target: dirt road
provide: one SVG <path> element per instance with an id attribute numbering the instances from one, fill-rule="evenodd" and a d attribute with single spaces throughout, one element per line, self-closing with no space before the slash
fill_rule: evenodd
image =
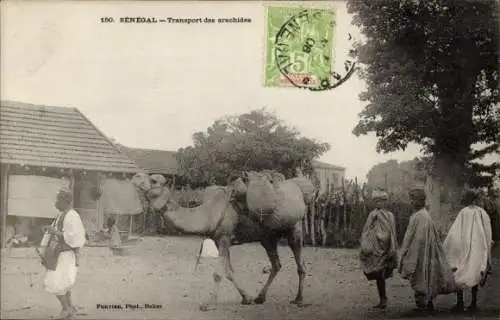
<path id="1" fill-rule="evenodd" d="M 195 255 L 199 249 L 200 239 L 187 237 L 148 237 L 131 247 L 126 256 L 116 256 L 107 248 L 85 248 L 77 280 L 73 290 L 74 299 L 80 310 L 76 319 L 260 319 L 359 319 L 368 318 L 417 319 L 423 317 L 413 313 L 413 293 L 408 284 L 397 275 L 388 282 L 389 308 L 384 311 L 374 311 L 370 307 L 378 302 L 375 285 L 366 281 L 358 265 L 357 250 L 321 248 L 305 248 L 305 257 L 309 275 L 306 279 L 305 296 L 306 307 L 300 308 L 288 303 L 296 295 L 297 283 L 296 268 L 289 247 L 279 247 L 283 268 L 269 291 L 266 305 L 240 306 L 240 298 L 233 285 L 224 279 L 219 296 L 220 303 L 216 310 L 205 312 L 198 311 L 200 299 L 208 294 L 214 260 L 205 259 L 198 270 L 194 272 Z M 22 248 L 3 252 L 2 260 L 1 305 L 2 319 L 48 319 L 59 314 L 60 308 L 57 299 L 43 290 L 43 268 L 38 262 L 34 249 Z M 257 243 L 233 247 L 231 251 L 234 267 L 242 279 L 248 292 L 255 295 L 268 277 L 261 271 L 268 265 L 266 253 Z M 479 294 L 479 305 L 482 310 L 475 318 L 500 319 L 500 254 L 496 248 L 493 275 Z M 455 316 L 446 311 L 454 305 L 454 295 L 439 296 L 436 302 L 437 312 L 431 317 L 438 318 L 473 319 L 472 315 Z M 147 304 L 160 306 L 160 309 L 123 309 L 119 310 L 99 309 L 98 304 L 104 305 Z"/>

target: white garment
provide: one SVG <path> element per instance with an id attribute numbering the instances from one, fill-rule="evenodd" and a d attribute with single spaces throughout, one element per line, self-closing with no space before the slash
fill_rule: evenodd
<path id="1" fill-rule="evenodd" d="M 64 251 L 60 253 L 58 258 L 56 270 L 47 270 L 44 282 L 46 291 L 47 291 L 56 295 L 64 295 L 72 286 L 75 282 L 76 278 L 77 270 L 78 269 L 75 264 L 75 253 L 72 251 Z"/>
<path id="2" fill-rule="evenodd" d="M 75 251 L 62 251 L 58 257 L 56 270 L 47 270 L 44 283 L 45 285 L 46 291 L 59 295 L 64 295 L 71 287 L 75 283 L 77 271 Z M 71 208 L 66 215 L 63 224 L 63 235 L 66 243 L 73 248 L 80 248 L 84 246 L 86 241 L 85 236 L 85 230 L 79 214 Z M 58 221 L 61 217 L 60 213 L 53 225 L 57 225 Z M 46 245 L 46 235 L 42 241 L 42 246 Z"/>
<path id="3" fill-rule="evenodd" d="M 203 241 L 202 246 L 200 257 L 205 258 L 215 258 L 219 256 L 219 253 L 215 243 L 212 239 L 207 238 Z"/>
<path id="4" fill-rule="evenodd" d="M 457 286 L 461 288 L 469 288 L 479 284 L 485 275 L 488 264 L 491 264 L 492 231 L 490 219 L 485 210 L 475 205 L 471 205 L 462 209 L 453 223 L 443 244 L 443 248 L 452 269 L 456 269 L 454 275 Z"/>

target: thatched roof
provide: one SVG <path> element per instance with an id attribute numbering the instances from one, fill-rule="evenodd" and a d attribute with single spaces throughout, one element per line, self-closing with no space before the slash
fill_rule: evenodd
<path id="1" fill-rule="evenodd" d="M 39 105 L 10 101 L 1 101 L 0 108 L 0 163 L 74 169 L 91 170 L 109 172 L 134 173 L 140 171 L 139 167 L 130 159 L 122 154 L 109 139 L 92 124 L 78 109 L 74 108 Z"/>

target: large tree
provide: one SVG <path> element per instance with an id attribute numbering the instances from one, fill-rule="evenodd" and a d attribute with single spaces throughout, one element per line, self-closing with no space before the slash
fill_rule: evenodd
<path id="1" fill-rule="evenodd" d="M 498 120 L 499 87 L 498 83 L 499 61 L 498 0 L 399 0 L 348 0 L 348 10 L 354 15 L 353 23 L 361 28 L 366 40 L 357 47 L 358 58 L 362 65 L 361 75 L 366 81 L 368 90 L 359 97 L 368 103 L 360 115 L 360 120 L 353 132 L 357 135 L 375 132 L 378 138 L 377 151 L 388 152 L 405 149 L 409 143 L 419 144 L 432 161 L 428 176 L 429 194 L 433 202 L 431 209 L 436 215 L 440 210 L 438 201 L 443 186 L 447 186 L 451 200 L 456 202 L 465 182 L 489 183 L 492 179 L 473 177 L 485 172 L 492 173 L 499 163 L 488 166 L 473 162 L 492 152 L 499 153 Z M 479 149 L 473 147 L 479 145 Z"/>
<path id="2" fill-rule="evenodd" d="M 272 113 L 268 112 L 263 108 L 236 116 L 225 117 L 215 121 L 205 132 L 196 132 L 193 136 L 193 145 L 186 148 L 179 149 L 178 156 L 182 175 L 194 185 L 204 185 L 212 183 L 224 185 L 230 176 L 239 174 L 242 170 L 258 170 L 271 169 L 279 171 L 288 177 L 293 176 L 297 167 L 303 167 L 307 173 L 311 173 L 311 160 L 320 156 L 331 147 L 326 143 L 320 143 L 312 139 L 302 137 L 298 131 L 287 126 Z"/>

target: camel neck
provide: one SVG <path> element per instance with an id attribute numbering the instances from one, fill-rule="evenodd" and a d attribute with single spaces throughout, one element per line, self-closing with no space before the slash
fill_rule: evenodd
<path id="1" fill-rule="evenodd" d="M 165 212 L 164 216 L 167 224 L 169 223 L 173 225 L 177 228 L 187 233 L 193 234 L 206 235 L 214 232 L 219 225 L 223 217 L 224 212 L 229 204 L 229 199 L 223 190 L 216 192 L 213 198 L 209 199 L 202 205 L 192 208 L 188 208 L 180 207 L 175 210 Z"/>

